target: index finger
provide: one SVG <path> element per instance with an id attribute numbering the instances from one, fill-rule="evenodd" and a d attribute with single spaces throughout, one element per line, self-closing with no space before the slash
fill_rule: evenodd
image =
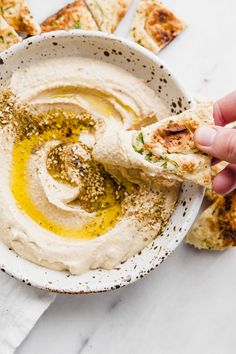
<path id="1" fill-rule="evenodd" d="M 217 125 L 224 126 L 232 122 L 236 121 L 236 90 L 228 95 L 217 101 L 214 105 L 214 114 L 215 124 Z"/>

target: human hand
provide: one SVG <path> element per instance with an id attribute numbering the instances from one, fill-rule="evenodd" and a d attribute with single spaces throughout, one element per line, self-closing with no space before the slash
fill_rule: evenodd
<path id="1" fill-rule="evenodd" d="M 228 166 L 224 169 L 214 178 L 213 185 L 213 189 L 220 194 L 228 194 L 236 188 L 236 129 L 225 128 L 224 126 L 232 122 L 236 121 L 236 91 L 235 91 L 221 99 L 214 104 L 214 111 L 215 127 L 202 127 L 197 130 L 194 137 L 195 143 L 200 150 L 209 154 L 219 160 L 223 160 L 229 162 Z"/>

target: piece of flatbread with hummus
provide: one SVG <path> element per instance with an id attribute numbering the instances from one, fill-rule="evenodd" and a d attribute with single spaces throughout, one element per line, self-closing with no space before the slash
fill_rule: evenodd
<path id="1" fill-rule="evenodd" d="M 94 18 L 100 30 L 104 32 L 113 33 L 116 29 L 120 21 L 124 17 L 128 10 L 131 0 L 86 0 L 86 3 Z"/>
<path id="2" fill-rule="evenodd" d="M 213 115 L 213 106 L 207 102 L 199 104 L 194 108 L 186 111 L 178 115 L 165 119 L 146 127 L 142 128 L 141 131 L 135 133 L 133 137 L 133 147 L 136 152 L 142 155 L 144 159 L 148 161 L 152 164 L 164 175 L 181 180 L 190 180 L 200 185 L 207 186 L 211 186 L 211 157 L 204 153 L 198 150 L 194 143 L 193 137 L 195 130 L 201 126 L 205 125 L 209 126 L 214 124 Z"/>
<path id="3" fill-rule="evenodd" d="M 141 0 L 134 19 L 130 32 L 130 38 L 139 44 L 153 52 L 157 53 L 174 39 L 178 35 L 183 31 L 186 26 L 183 20 L 179 19 L 173 12 L 162 5 L 159 1 L 155 0 Z"/>
<path id="4" fill-rule="evenodd" d="M 57 30 L 82 29 L 85 30 L 98 30 L 96 23 L 86 5 L 83 0 L 78 0 L 69 4 L 60 10 L 55 14 L 46 19 L 41 25 L 42 32 L 47 32 Z"/>
<path id="5" fill-rule="evenodd" d="M 7 49 L 13 45 L 21 41 L 22 39 L 15 31 L 4 19 L 0 14 L 0 51 L 3 51 Z"/>
<path id="6" fill-rule="evenodd" d="M 31 14 L 29 7 L 25 0 L 0 0 L 0 9 L 2 15 L 9 25 L 13 27 L 16 31 L 21 33 L 25 35 L 33 35 L 40 34 L 41 30 L 39 25 L 35 19 Z"/>
<path id="7" fill-rule="evenodd" d="M 98 161 L 102 161 L 106 169 L 119 178 L 122 176 L 132 182 L 147 181 L 151 179 L 163 186 L 169 187 L 174 184 L 186 180 L 190 180 L 197 184 L 204 186 L 211 186 L 211 157 L 204 153 L 198 150 L 194 144 L 193 137 L 195 130 L 202 125 L 214 125 L 213 114 L 213 105 L 207 102 L 197 105 L 192 109 L 145 127 L 140 130 L 132 130 L 128 131 L 120 130 L 114 133 L 114 129 L 107 120 L 104 126 L 104 132 L 102 140 L 98 138 L 93 151 L 94 158 Z M 118 172 L 116 167 L 119 166 Z"/>
<path id="8" fill-rule="evenodd" d="M 193 226 L 188 234 L 185 239 L 187 243 L 199 249 L 218 250 L 222 250 L 236 246 L 236 194 L 235 194 L 222 197 L 224 196 L 219 196 L 214 202 L 214 203 L 207 208 Z"/>

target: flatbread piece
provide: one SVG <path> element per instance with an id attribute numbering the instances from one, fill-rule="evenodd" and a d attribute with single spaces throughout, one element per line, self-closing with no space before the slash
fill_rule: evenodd
<path id="1" fill-rule="evenodd" d="M 199 249 L 218 250 L 222 250 L 236 246 L 236 194 L 234 193 L 233 195 L 225 196 L 220 196 L 215 200 L 213 204 L 208 207 L 193 226 L 188 234 L 185 239 L 187 243 Z"/>
<path id="2" fill-rule="evenodd" d="M 13 27 L 16 31 L 26 35 L 33 35 L 40 34 L 41 30 L 39 25 L 35 19 L 31 14 L 30 10 L 25 0 L 0 0 L 0 9 L 2 15 L 9 25 Z"/>
<path id="3" fill-rule="evenodd" d="M 130 38 L 139 44 L 153 52 L 157 53 L 174 39 L 178 35 L 183 31 L 186 26 L 183 20 L 179 19 L 172 11 L 161 5 L 159 1 L 155 0 L 141 0 L 134 19 L 130 32 Z"/>
<path id="4" fill-rule="evenodd" d="M 101 31 L 109 33 L 113 33 L 116 29 L 120 21 L 124 17 L 128 10 L 131 0 L 86 0 L 87 5 L 93 16 L 98 26 Z"/>
<path id="5" fill-rule="evenodd" d="M 0 51 L 3 51 L 7 49 L 17 43 L 21 41 L 22 39 L 15 31 L 4 19 L 0 14 Z"/>
<path id="6" fill-rule="evenodd" d="M 47 32 L 57 30 L 82 29 L 85 30 L 98 30 L 96 23 L 88 9 L 85 3 L 81 0 L 77 0 L 69 4 L 60 10 L 55 14 L 46 19 L 41 25 L 42 32 Z"/>
<path id="7" fill-rule="evenodd" d="M 193 136 L 196 129 L 204 125 L 209 126 L 214 124 L 213 115 L 213 105 L 206 102 L 196 105 L 195 108 L 186 111 L 176 116 L 165 119 L 146 127 L 142 128 L 141 131 L 135 133 L 133 137 L 133 147 L 136 152 L 142 155 L 144 159 L 148 161 L 164 176 L 181 181 L 186 180 L 190 180 L 202 186 L 211 186 L 211 157 L 204 153 L 198 150 L 194 143 Z"/>

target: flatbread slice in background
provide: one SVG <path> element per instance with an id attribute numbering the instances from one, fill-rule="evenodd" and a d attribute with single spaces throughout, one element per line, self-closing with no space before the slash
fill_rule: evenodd
<path id="1" fill-rule="evenodd" d="M 216 199 L 212 205 L 207 208 L 193 226 L 186 237 L 185 240 L 187 243 L 199 249 L 218 250 L 222 250 L 236 246 L 236 194 L 226 196 L 220 196 Z"/>
<path id="2" fill-rule="evenodd" d="M 39 25 L 32 15 L 31 16 L 30 10 L 25 0 L 0 0 L 0 7 L 1 13 L 4 18 L 10 26 L 14 28 L 16 32 L 19 32 L 25 35 L 33 35 L 40 34 L 41 30 Z"/>
<path id="3" fill-rule="evenodd" d="M 159 1 L 155 0 L 141 0 L 134 19 L 130 32 L 130 38 L 139 44 L 153 52 L 157 53 L 174 39 L 178 35 L 183 31 L 186 26 L 183 20 L 179 19 L 172 11 L 161 5 Z"/>
<path id="4" fill-rule="evenodd" d="M 213 105 L 208 102 L 204 102 L 195 106 L 195 108 L 186 111 L 178 115 L 163 120 L 143 128 L 139 132 L 135 132 L 133 139 L 133 147 L 136 152 L 142 155 L 144 159 L 154 165 L 154 169 L 160 172 L 164 176 L 170 179 L 176 179 L 180 181 L 189 180 L 197 184 L 204 186 L 211 186 L 211 157 L 197 149 L 194 143 L 193 136 L 196 129 L 204 125 L 209 126 L 214 124 L 213 115 Z"/>
<path id="5" fill-rule="evenodd" d="M 96 23 L 92 16 L 83 0 L 78 0 L 69 4 L 60 10 L 55 14 L 46 19 L 41 25 L 42 32 L 47 32 L 57 30 L 82 29 L 85 30 L 98 30 Z"/>
<path id="6" fill-rule="evenodd" d="M 223 161 L 222 161 L 216 165 L 212 166 L 211 169 L 211 174 L 212 180 L 214 179 L 216 175 L 224 169 L 228 164 L 227 162 Z M 206 188 L 205 197 L 210 201 L 215 201 L 220 195 L 214 191 L 212 187 L 210 188 Z"/>
<path id="7" fill-rule="evenodd" d="M 116 29 L 120 21 L 124 17 L 128 10 L 131 0 L 86 0 L 86 3 L 94 18 L 98 26 L 101 31 L 109 33 L 113 33 Z"/>
<path id="8" fill-rule="evenodd" d="M 4 19 L 0 14 L 0 51 L 3 51 L 7 49 L 15 44 L 20 42 L 22 39 L 15 31 Z"/>

